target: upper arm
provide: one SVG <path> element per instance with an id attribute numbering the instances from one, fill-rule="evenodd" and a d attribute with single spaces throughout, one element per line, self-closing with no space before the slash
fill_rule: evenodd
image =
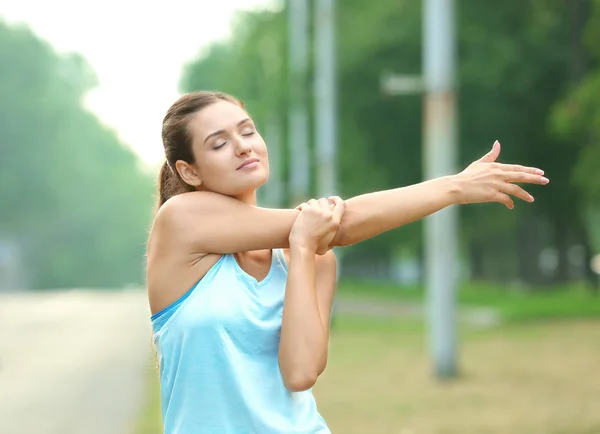
<path id="1" fill-rule="evenodd" d="M 178 195 L 168 200 L 158 211 L 155 222 L 171 240 L 176 240 L 178 246 L 187 246 L 193 252 L 225 254 L 246 251 L 288 247 L 290 231 L 299 211 L 290 209 L 270 209 L 253 206 L 227 196 L 209 192 L 192 192 Z"/>
<path id="2" fill-rule="evenodd" d="M 315 265 L 316 269 L 316 287 L 319 309 L 322 321 L 328 334 L 329 331 L 331 314 L 337 279 L 337 261 L 333 250 L 330 250 L 323 255 L 317 256 Z"/>

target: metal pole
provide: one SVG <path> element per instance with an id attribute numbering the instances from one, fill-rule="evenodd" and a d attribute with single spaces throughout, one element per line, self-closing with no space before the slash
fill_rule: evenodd
<path id="1" fill-rule="evenodd" d="M 290 92 L 289 128 L 290 170 L 290 184 L 292 205 L 296 205 L 308 199 L 310 183 L 310 167 L 308 145 L 308 120 L 306 87 L 307 83 L 308 53 L 308 0 L 288 0 L 288 7 L 289 46 Z"/>
<path id="2" fill-rule="evenodd" d="M 315 79 L 314 83 L 315 105 L 315 131 L 317 196 L 321 198 L 340 194 L 337 189 L 337 96 L 335 30 L 335 5 L 334 0 L 315 0 L 314 20 L 315 24 Z M 343 250 L 335 249 L 337 260 L 337 277 L 341 275 L 343 264 Z M 336 303 L 334 302 L 332 313 L 331 325 L 332 329 L 336 322 Z"/>
<path id="3" fill-rule="evenodd" d="M 429 179 L 456 173 L 456 121 L 454 88 L 455 84 L 455 39 L 454 0 L 424 0 L 424 67 L 425 89 L 424 112 L 424 169 L 426 178 Z M 455 289 L 457 281 L 458 252 L 457 247 L 458 218 L 457 209 L 453 206 L 425 218 L 426 281 L 428 304 L 430 347 L 433 354 L 435 373 L 437 377 L 446 378 L 455 376 L 457 372 L 456 347 Z"/>
<path id="4" fill-rule="evenodd" d="M 316 103 L 315 110 L 315 121 L 317 168 L 317 189 L 319 197 L 326 197 L 337 194 L 337 138 L 336 85 L 335 26 L 335 9 L 334 0 L 315 0 L 315 39 L 316 43 L 315 52 L 315 86 L 314 90 Z"/>
<path id="5" fill-rule="evenodd" d="M 275 115 L 271 115 L 266 126 L 265 136 L 268 147 L 270 170 L 269 179 L 264 187 L 264 196 L 266 205 L 271 207 L 278 208 L 285 206 L 283 198 L 282 167 L 282 138 L 280 126 L 279 117 Z"/>

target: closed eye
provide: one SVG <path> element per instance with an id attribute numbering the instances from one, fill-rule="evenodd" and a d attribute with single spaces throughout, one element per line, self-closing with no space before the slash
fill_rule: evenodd
<path id="1" fill-rule="evenodd" d="M 223 147 L 228 142 L 224 142 L 220 144 L 212 148 L 215 150 L 217 150 Z"/>

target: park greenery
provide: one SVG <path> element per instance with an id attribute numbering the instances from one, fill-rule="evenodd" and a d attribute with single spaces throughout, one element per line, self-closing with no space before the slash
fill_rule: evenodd
<path id="1" fill-rule="evenodd" d="M 144 172 L 136 155 L 119 141 L 115 132 L 103 125 L 84 105 L 85 94 L 95 85 L 95 74 L 79 55 L 58 55 L 51 46 L 22 26 L 9 26 L 0 22 L 0 173 L 0 241 L 17 247 L 26 276 L 25 285 L 30 288 L 113 287 L 141 283 L 143 278 L 142 268 L 147 230 L 151 218 L 153 178 Z"/>
<path id="2" fill-rule="evenodd" d="M 490 5 L 485 2 L 457 2 L 459 146 L 460 164 L 464 166 L 487 151 L 496 138 L 503 144 L 502 161 L 542 167 L 551 181 L 550 186 L 529 189 L 537 200 L 532 204 L 518 203 L 512 212 L 496 204 L 461 207 L 461 255 L 470 280 L 548 288 L 573 282 L 586 282 L 591 289 L 598 281 L 588 265 L 599 249 L 600 172 L 594 166 L 600 162 L 600 0 L 574 0 L 569 2 L 508 0 Z M 154 206 L 155 176 L 117 136 L 84 107 L 85 96 L 96 84 L 94 73 L 79 55 L 58 55 L 51 46 L 24 27 L 0 24 L 0 240 L 17 246 L 26 268 L 27 286 L 37 288 L 85 286 L 109 288 L 143 283 L 145 242 Z M 386 95 L 379 84 L 383 73 L 419 74 L 421 70 L 422 35 L 421 2 L 381 0 L 376 2 L 346 0 L 338 3 L 336 18 L 339 136 L 340 196 L 347 197 L 370 191 L 407 185 L 422 180 L 422 95 Z M 182 72 L 181 90 L 218 89 L 241 97 L 262 131 L 275 122 L 282 132 L 283 156 L 289 156 L 287 108 L 290 104 L 287 43 L 287 16 L 283 7 L 238 14 L 231 37 L 204 49 Z M 397 256 L 422 257 L 422 225 L 418 222 L 348 249 L 344 263 L 352 267 L 367 259 L 388 265 Z M 313 113 L 312 74 L 305 80 L 307 101 Z M 550 255 L 555 263 L 550 271 L 541 266 L 538 258 Z"/>
<path id="3" fill-rule="evenodd" d="M 484 2 L 457 2 L 458 42 L 457 96 L 459 101 L 460 163 L 463 167 L 486 152 L 497 138 L 503 145 L 502 161 L 544 168 L 552 184 L 547 188 L 531 187 L 536 200 L 533 205 L 518 204 L 512 213 L 495 204 L 461 208 L 461 252 L 472 279 L 507 282 L 520 281 L 533 287 L 575 280 L 586 280 L 593 286 L 597 280 L 587 264 L 599 247 L 597 206 L 600 201 L 598 173 L 594 165 L 600 162 L 600 110 L 597 97 L 600 92 L 600 2 L 539 0 L 528 2 L 513 0 L 490 6 Z M 422 181 L 422 97 L 418 95 L 386 95 L 381 88 L 381 77 L 387 73 L 417 74 L 421 72 L 422 32 L 422 2 L 384 0 L 375 2 L 349 0 L 339 3 L 336 17 L 339 129 L 340 194 L 345 197 L 376 190 L 401 186 Z M 283 131 L 282 140 L 289 149 L 286 109 L 290 104 L 286 10 L 280 9 L 239 14 L 231 38 L 215 45 L 186 67 L 181 90 L 218 89 L 240 96 L 263 128 L 276 121 Z M 354 268 L 367 258 L 387 261 L 400 254 L 421 256 L 421 223 L 416 223 L 357 246 L 344 260 Z M 553 253 L 555 266 L 549 272 L 539 265 L 539 256 L 544 252 Z M 311 94 L 313 74 L 309 73 L 305 84 L 309 108 L 314 114 L 314 99 Z M 317 194 L 313 176 L 312 195 Z M 314 155 L 314 136 L 310 144 Z"/>

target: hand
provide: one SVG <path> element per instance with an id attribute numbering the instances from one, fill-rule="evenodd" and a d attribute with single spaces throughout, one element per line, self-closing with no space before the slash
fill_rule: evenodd
<path id="1" fill-rule="evenodd" d="M 527 202 L 533 202 L 534 198 L 522 188 L 514 183 L 524 183 L 544 185 L 548 183 L 548 179 L 542 176 L 544 172 L 539 169 L 517 165 L 503 164 L 495 162 L 500 153 L 500 143 L 496 140 L 491 151 L 480 159 L 472 163 L 462 172 L 452 177 L 458 182 L 460 195 L 459 202 L 464 204 L 469 203 L 497 202 L 503 204 L 511 210 L 515 207 L 510 195 L 517 197 Z"/>
<path id="2" fill-rule="evenodd" d="M 321 255 L 327 252 L 330 248 L 330 244 L 333 240 L 338 230 L 343 215 L 345 211 L 345 203 L 340 197 L 330 197 L 329 200 L 325 198 L 317 200 L 313 199 L 296 207 L 300 212 L 291 230 L 289 238 L 290 243 L 290 247 L 296 246 L 300 246 Z"/>

